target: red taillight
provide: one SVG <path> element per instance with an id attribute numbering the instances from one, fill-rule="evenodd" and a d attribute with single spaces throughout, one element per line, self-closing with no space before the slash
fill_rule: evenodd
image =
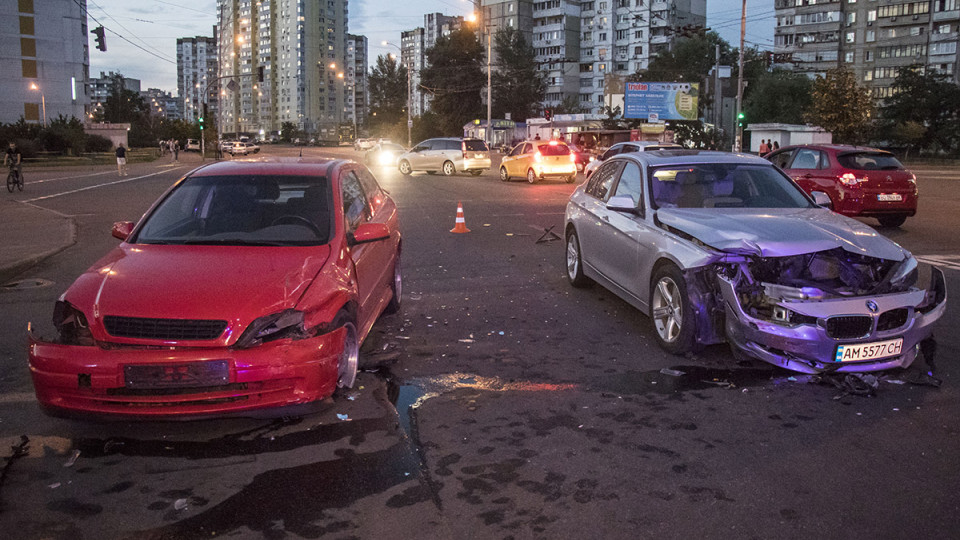
<path id="1" fill-rule="evenodd" d="M 852 173 L 846 173 L 838 177 L 840 182 L 846 185 L 851 186 L 855 186 L 862 182 L 866 182 L 866 177 L 859 179 Z"/>
<path id="2" fill-rule="evenodd" d="M 543 157 L 541 153 L 539 151 L 534 154 L 534 161 L 540 163 L 538 162 L 542 162 Z"/>
<path id="3" fill-rule="evenodd" d="M 462 142 L 462 157 L 465 159 L 467 159 L 467 150 L 466 143 L 464 142 Z"/>

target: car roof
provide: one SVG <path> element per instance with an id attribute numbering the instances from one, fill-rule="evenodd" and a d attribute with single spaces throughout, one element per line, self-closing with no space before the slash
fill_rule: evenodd
<path id="1" fill-rule="evenodd" d="M 749 154 L 705 150 L 669 149 L 619 154 L 610 159 L 632 159 L 646 166 L 681 165 L 708 163 L 739 163 L 768 166 L 773 166 L 770 162 L 763 158 Z"/>
<path id="2" fill-rule="evenodd" d="M 193 171 L 189 176 L 210 176 L 262 174 L 282 176 L 327 176 L 330 170 L 348 163 L 354 163 L 350 160 L 327 158 L 303 157 L 262 157 L 253 159 L 221 161 L 207 165 Z"/>
<path id="3" fill-rule="evenodd" d="M 876 152 L 890 154 L 891 152 L 873 147 L 837 144 L 806 144 L 804 145 L 794 145 L 786 146 L 780 150 L 788 149 L 807 148 L 822 150 L 831 150 L 837 153 L 854 152 Z"/>

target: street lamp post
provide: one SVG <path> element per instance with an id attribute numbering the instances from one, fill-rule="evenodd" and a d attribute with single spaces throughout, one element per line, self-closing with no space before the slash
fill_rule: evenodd
<path id="1" fill-rule="evenodd" d="M 35 83 L 31 83 L 30 89 L 32 90 L 39 91 L 41 95 L 42 109 L 42 119 L 43 127 L 46 128 L 47 126 L 47 119 L 45 105 L 45 96 L 43 90 Z"/>
<path id="2" fill-rule="evenodd" d="M 411 102 L 411 67 L 406 64 L 407 84 L 407 117 L 408 139 L 408 147 L 412 147 L 412 127 L 413 123 L 412 119 Z M 400 53 L 400 57 L 401 65 L 403 65 L 402 53 L 402 49 L 395 44 L 383 40 L 382 45 L 387 46 L 391 46 L 397 49 Z"/>

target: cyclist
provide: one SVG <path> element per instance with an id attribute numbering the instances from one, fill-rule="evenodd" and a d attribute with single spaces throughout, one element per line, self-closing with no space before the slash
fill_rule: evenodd
<path id="1" fill-rule="evenodd" d="M 22 192 L 23 187 L 22 164 L 22 155 L 15 143 L 11 141 L 8 148 L 5 153 L 3 164 L 9 167 L 10 171 L 8 177 L 7 187 L 9 191 L 13 192 L 13 187 L 15 183 Z"/>

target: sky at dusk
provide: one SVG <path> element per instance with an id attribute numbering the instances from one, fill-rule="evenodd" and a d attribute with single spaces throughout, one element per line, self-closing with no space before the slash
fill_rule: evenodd
<path id="1" fill-rule="evenodd" d="M 92 76 L 111 71 L 119 72 L 128 77 L 140 79 L 143 89 L 157 88 L 177 94 L 176 39 L 180 37 L 210 36 L 217 19 L 216 0 L 145 0 L 141 1 L 119 0 L 87 0 L 90 29 L 102 24 L 106 29 L 107 53 L 95 49 L 92 36 L 90 40 L 90 71 Z M 462 0 L 408 0 L 400 3 L 382 0 L 356 0 L 349 3 L 348 29 L 350 33 L 368 36 L 370 64 L 379 55 L 393 51 L 380 45 L 383 40 L 399 43 L 401 31 L 423 26 L 423 13 L 439 12 L 449 15 L 467 15 L 472 9 L 473 3 Z M 772 49 L 774 18 L 773 1 L 747 0 L 747 46 Z M 708 25 L 734 46 L 739 43 L 740 13 L 741 2 L 734 0 L 709 0 L 708 5 Z"/>

